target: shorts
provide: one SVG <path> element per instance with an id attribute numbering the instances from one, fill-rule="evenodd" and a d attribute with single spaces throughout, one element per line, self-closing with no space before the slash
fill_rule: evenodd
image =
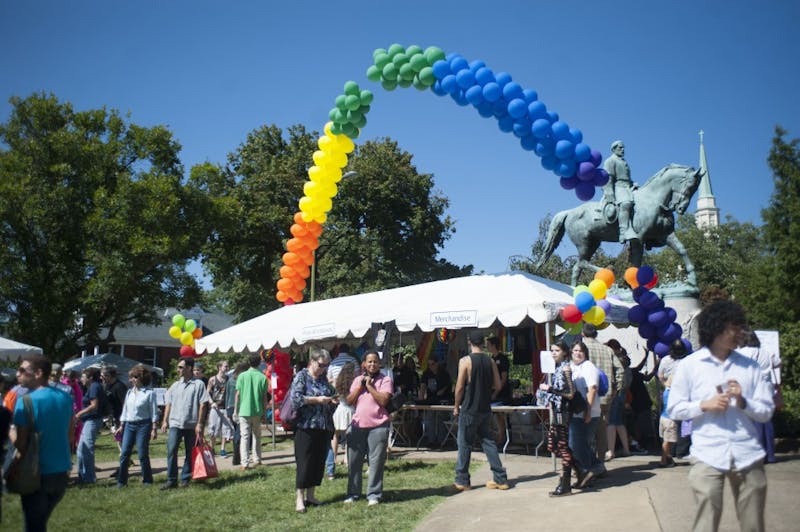
<path id="1" fill-rule="evenodd" d="M 217 438 L 221 437 L 226 440 L 231 440 L 233 436 L 233 427 L 224 410 L 216 408 L 211 408 L 208 417 L 208 430 L 207 430 L 209 437 Z"/>
<path id="2" fill-rule="evenodd" d="M 625 403 L 625 397 L 624 392 L 616 395 L 612 401 L 610 407 L 607 425 L 620 426 L 624 425 Z"/>
<path id="3" fill-rule="evenodd" d="M 659 422 L 659 435 L 664 442 L 673 443 L 677 442 L 678 436 L 679 422 L 666 418 L 662 416 Z"/>

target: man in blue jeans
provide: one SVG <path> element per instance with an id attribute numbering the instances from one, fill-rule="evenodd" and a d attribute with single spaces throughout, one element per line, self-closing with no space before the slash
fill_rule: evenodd
<path id="1" fill-rule="evenodd" d="M 167 451 L 167 482 L 159 489 L 166 490 L 177 487 L 178 471 L 177 465 L 179 442 L 183 440 L 186 454 L 181 473 L 181 486 L 187 487 L 191 478 L 192 466 L 190 457 L 197 438 L 202 437 L 205 418 L 210 401 L 210 397 L 202 380 L 193 378 L 194 359 L 190 357 L 182 357 L 179 361 L 177 367 L 180 377 L 168 390 L 165 396 L 165 409 L 161 432 L 168 432 Z"/>
<path id="2" fill-rule="evenodd" d="M 68 394 L 56 388 L 47 386 L 52 364 L 43 355 L 34 355 L 23 357 L 18 373 L 20 384 L 32 391 L 28 395 L 32 403 L 34 428 L 39 434 L 39 450 L 40 488 L 35 492 L 21 496 L 26 530 L 33 531 L 46 530 L 50 515 L 65 493 L 71 468 L 71 445 L 73 441 L 75 420 L 72 409 L 72 399 Z M 17 451 L 17 459 L 21 458 L 27 447 L 31 431 L 25 410 L 24 400 L 20 399 L 16 404 L 14 415 L 14 423 L 17 428 L 17 438 L 15 444 Z"/>
<path id="3" fill-rule="evenodd" d="M 506 472 L 500 460 L 494 437 L 490 430 L 492 413 L 491 408 L 492 399 L 500 391 L 501 383 L 497 366 L 483 350 L 484 344 L 484 334 L 477 330 L 469 332 L 468 338 L 471 354 L 460 359 L 455 392 L 455 404 L 452 416 L 458 419 L 457 445 L 458 449 L 454 488 L 459 491 L 468 491 L 471 487 L 470 482 L 469 467 L 472 447 L 476 437 L 480 438 L 483 450 L 489 462 L 494 479 L 486 483 L 486 488 L 505 490 L 509 489 Z"/>

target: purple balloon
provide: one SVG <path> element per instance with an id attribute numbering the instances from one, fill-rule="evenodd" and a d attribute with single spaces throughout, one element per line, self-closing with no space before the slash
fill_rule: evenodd
<path id="1" fill-rule="evenodd" d="M 663 342 L 657 341 L 654 346 L 653 350 L 657 355 L 661 357 L 666 356 L 669 352 L 669 346 Z"/>
<path id="2" fill-rule="evenodd" d="M 521 117 L 527 114 L 527 105 L 523 99 L 519 98 L 515 98 L 509 102 L 508 107 L 507 107 L 509 115 L 516 119 Z M 505 90 L 504 93 L 505 96 Z"/>
<path id="3" fill-rule="evenodd" d="M 646 344 L 649 351 L 653 351 L 656 343 L 656 340 L 654 339 L 648 339 Z"/>
<path id="4" fill-rule="evenodd" d="M 670 323 L 667 327 L 661 334 L 661 340 L 668 344 L 679 338 L 682 332 L 680 326 L 674 323 Z"/>
<path id="5" fill-rule="evenodd" d="M 658 308 L 658 304 L 660 299 L 656 293 L 648 291 L 642 295 L 639 302 L 643 307 L 649 311 Z"/>
<path id="6" fill-rule="evenodd" d="M 636 276 L 637 281 L 640 285 L 644 286 L 651 282 L 653 278 L 654 274 L 653 268 L 647 265 L 643 265 L 638 268 Z"/>
<path id="7" fill-rule="evenodd" d="M 611 308 L 611 303 L 605 299 L 600 299 L 602 300 L 597 301 L 597 306 L 601 307 L 607 315 L 610 312 Z"/>
<path id="8" fill-rule="evenodd" d="M 656 334 L 656 329 L 651 325 L 647 321 L 640 323 L 638 328 L 639 334 L 642 338 L 648 339 L 654 339 Z"/>
<path id="9" fill-rule="evenodd" d="M 563 189 L 568 190 L 572 190 L 576 188 L 579 183 L 579 179 L 575 176 L 570 177 L 564 177 L 560 178 L 560 184 Z M 544 158 L 542 161 L 544 167 Z"/>
<path id="10" fill-rule="evenodd" d="M 628 318 L 630 322 L 634 324 L 638 324 L 645 320 L 647 316 L 647 312 L 642 306 L 637 304 L 628 310 Z"/>
<path id="11" fill-rule="evenodd" d="M 688 339 L 684 338 L 680 341 L 682 341 L 686 349 L 689 354 L 693 352 L 693 347 L 691 343 Z"/>
<path id="12" fill-rule="evenodd" d="M 638 303 L 640 303 L 642 298 L 645 294 L 649 292 L 649 290 L 641 286 L 636 287 L 638 288 L 633 289 L 632 293 L 634 301 Z"/>
<path id="13" fill-rule="evenodd" d="M 669 318 L 669 321 L 672 322 L 676 321 L 677 317 L 677 313 L 674 308 L 668 307 L 664 309 L 667 313 Z"/>
<path id="14" fill-rule="evenodd" d="M 582 181 L 593 182 L 595 175 L 595 168 L 591 162 L 586 161 L 580 163 L 578 167 L 578 171 L 577 175 Z"/>
<path id="15" fill-rule="evenodd" d="M 576 196 L 582 201 L 589 201 L 594 197 L 595 193 L 595 188 L 592 184 L 584 182 L 579 182 L 575 190 Z"/>
<path id="16" fill-rule="evenodd" d="M 648 318 L 647 317 L 649 323 L 656 327 L 661 327 L 668 323 L 669 323 L 667 312 L 663 310 L 656 310 L 649 313 Z"/>
<path id="17" fill-rule="evenodd" d="M 601 165 L 602 161 L 602 155 L 599 151 L 595 150 L 591 150 L 591 160 L 595 166 L 595 167 L 599 167 Z"/>
<path id="18" fill-rule="evenodd" d="M 610 178 L 608 173 L 604 169 L 600 168 L 596 168 L 594 175 L 594 184 L 599 187 L 605 186 L 608 182 Z"/>
<path id="19" fill-rule="evenodd" d="M 536 154 L 541 157 L 550 156 L 554 155 L 554 147 L 555 145 L 552 139 L 547 138 L 543 139 L 538 139 L 535 150 Z"/>

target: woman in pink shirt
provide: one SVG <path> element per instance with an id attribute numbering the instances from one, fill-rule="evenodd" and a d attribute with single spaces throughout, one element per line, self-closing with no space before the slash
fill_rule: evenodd
<path id="1" fill-rule="evenodd" d="M 362 376 L 353 380 L 347 400 L 348 404 L 353 405 L 355 409 L 351 424 L 351 432 L 347 439 L 348 451 L 348 495 L 345 502 L 350 504 L 356 501 L 361 494 L 362 482 L 362 468 L 364 456 L 368 453 L 369 464 L 367 498 L 369 506 L 378 504 L 382 496 L 383 475 L 387 452 L 390 421 L 386 406 L 389 402 L 393 387 L 392 380 L 380 371 L 380 361 L 377 351 L 371 350 L 366 353 L 362 369 Z"/>

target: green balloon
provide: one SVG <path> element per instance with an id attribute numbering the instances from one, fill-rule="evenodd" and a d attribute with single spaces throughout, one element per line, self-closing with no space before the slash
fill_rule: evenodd
<path id="1" fill-rule="evenodd" d="M 418 76 L 415 76 L 412 82 L 412 85 L 417 89 L 421 91 L 427 90 L 428 86 L 423 83 L 419 78 Z"/>
<path id="2" fill-rule="evenodd" d="M 426 86 L 430 86 L 434 84 L 436 80 L 435 76 L 431 67 L 425 67 L 419 72 L 418 76 L 421 82 L 425 84 Z"/>
<path id="3" fill-rule="evenodd" d="M 377 59 L 378 55 L 385 54 L 387 53 L 387 50 L 382 48 L 378 48 L 373 51 L 373 58 L 374 60 Z"/>
<path id="4" fill-rule="evenodd" d="M 399 53 L 392 57 L 392 63 L 399 68 L 403 65 L 407 63 L 408 63 L 409 58 L 406 54 L 402 53 Z"/>
<path id="5" fill-rule="evenodd" d="M 420 53 L 423 53 L 423 49 L 420 46 L 416 45 L 411 45 L 407 48 L 406 48 L 405 52 L 409 57 Z"/>
<path id="6" fill-rule="evenodd" d="M 370 111 L 371 107 L 372 106 L 367 105 L 363 105 L 359 107 L 358 112 L 362 114 L 363 115 L 365 115 Z"/>
<path id="7" fill-rule="evenodd" d="M 346 96 L 345 102 L 345 106 L 348 111 L 352 111 L 357 109 L 360 105 L 360 99 L 358 95 L 350 94 Z"/>
<path id="8" fill-rule="evenodd" d="M 398 69 L 393 63 L 389 63 L 383 68 L 382 72 L 384 80 L 393 81 L 397 79 L 398 75 Z"/>
<path id="9" fill-rule="evenodd" d="M 416 73 L 413 68 L 410 64 L 406 63 L 401 66 L 399 70 L 399 78 L 406 80 L 413 80 Z"/>
<path id="10" fill-rule="evenodd" d="M 356 127 L 352 124 L 348 123 L 341 125 L 342 132 L 346 135 L 351 138 L 355 138 L 355 136 L 357 136 L 358 131 Z"/>
<path id="11" fill-rule="evenodd" d="M 197 327 L 196 321 L 192 319 L 189 319 L 185 321 L 184 327 L 184 331 L 190 333 L 194 331 Z"/>
<path id="12" fill-rule="evenodd" d="M 353 81 L 347 81 L 344 85 L 344 95 L 359 95 L 360 91 L 359 87 L 357 83 Z"/>
<path id="13" fill-rule="evenodd" d="M 392 62 L 392 57 L 388 54 L 384 53 L 375 57 L 375 64 L 379 69 L 383 69 L 388 63 Z"/>
<path id="14" fill-rule="evenodd" d="M 366 89 L 362 90 L 359 97 L 361 105 L 363 106 L 371 104 L 372 101 L 374 96 L 372 92 Z"/>
<path id="15" fill-rule="evenodd" d="M 381 78 L 381 71 L 376 65 L 371 65 L 367 70 L 366 74 L 368 79 L 373 82 L 378 82 Z"/>
<path id="16" fill-rule="evenodd" d="M 346 99 L 345 95 L 338 95 L 335 100 L 336 109 L 337 108 L 343 110 L 343 111 L 347 109 L 346 106 Z"/>
<path id="17" fill-rule="evenodd" d="M 363 129 L 367 122 L 367 117 L 362 115 L 361 119 L 355 122 L 353 122 L 353 125 L 359 129 Z"/>
<path id="18" fill-rule="evenodd" d="M 178 327 L 182 329 L 185 323 L 185 318 L 182 314 L 178 313 L 179 314 L 175 314 L 172 318 L 172 321 L 173 325 Z"/>
<path id="19" fill-rule="evenodd" d="M 395 43 L 390 46 L 387 51 L 388 55 L 393 56 L 399 53 L 404 53 L 405 49 L 402 45 Z"/>
<path id="20" fill-rule="evenodd" d="M 331 121 L 336 122 L 335 118 L 336 114 L 335 113 L 340 110 L 334 106 L 329 112 L 328 116 Z"/>
<path id="21" fill-rule="evenodd" d="M 434 46 L 431 46 L 426 49 L 424 53 L 428 61 L 429 65 L 433 65 L 436 61 L 445 59 L 446 55 L 444 51 L 439 48 Z"/>
<path id="22" fill-rule="evenodd" d="M 397 81 L 399 87 L 403 88 L 407 88 L 411 86 L 412 84 L 412 80 L 404 79 L 406 78 L 402 78 Z"/>
<path id="23" fill-rule="evenodd" d="M 347 121 L 345 113 L 341 110 L 337 108 L 336 107 L 333 111 L 333 116 L 330 116 L 331 120 L 335 123 L 343 123 Z"/>
<path id="24" fill-rule="evenodd" d="M 352 110 L 347 112 L 347 121 L 352 124 L 354 124 L 361 119 L 363 115 L 357 111 Z"/>
<path id="25" fill-rule="evenodd" d="M 381 83 L 382 86 L 385 90 L 390 91 L 394 90 L 397 87 L 398 83 L 396 80 L 384 79 Z"/>
<path id="26" fill-rule="evenodd" d="M 415 72 L 420 72 L 424 68 L 429 66 L 427 59 L 424 54 L 419 53 L 411 57 L 410 61 L 410 65 L 411 65 Z"/>
<path id="27" fill-rule="evenodd" d="M 342 133 L 341 126 L 341 125 L 335 122 L 334 122 L 330 129 L 333 134 L 337 135 Z"/>

